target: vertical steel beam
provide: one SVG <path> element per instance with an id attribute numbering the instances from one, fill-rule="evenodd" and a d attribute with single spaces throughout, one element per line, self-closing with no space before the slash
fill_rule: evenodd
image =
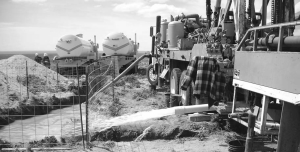
<path id="1" fill-rule="evenodd" d="M 245 152 L 253 152 L 253 141 L 254 135 L 255 119 L 256 118 L 253 114 L 249 114 L 248 119 L 248 128 L 246 141 Z"/>
<path id="2" fill-rule="evenodd" d="M 162 87 L 162 81 L 160 77 L 159 77 L 161 69 L 160 62 L 159 58 L 157 57 L 158 64 L 158 68 L 156 69 L 157 71 L 157 75 L 158 87 Z M 156 33 L 160 33 L 161 23 L 161 16 L 157 16 L 156 21 Z M 158 44 L 157 43 L 155 47 L 156 51 L 156 55 L 158 55 L 158 49 L 156 48 Z M 159 43 L 160 43 L 160 41 L 156 41 Z"/>
<path id="3" fill-rule="evenodd" d="M 277 52 L 283 51 L 282 50 L 283 41 L 284 27 L 280 26 L 279 29 L 279 39 L 278 43 Z"/>
<path id="4" fill-rule="evenodd" d="M 154 55 L 154 51 L 155 41 L 155 36 L 152 36 L 152 42 L 151 55 Z M 150 57 L 149 60 L 149 65 L 152 64 L 152 57 Z"/>
<path id="5" fill-rule="evenodd" d="M 278 19 L 277 23 L 283 23 L 283 7 L 284 9 L 283 5 L 282 0 L 276 0 L 276 3 L 278 3 L 278 10 L 279 8 L 278 12 L 279 14 L 278 15 Z"/>
<path id="6" fill-rule="evenodd" d="M 235 111 L 235 109 L 236 105 L 235 107 L 236 101 L 236 86 L 234 86 L 234 90 L 233 99 L 232 109 L 232 113 L 236 112 Z"/>
<path id="7" fill-rule="evenodd" d="M 268 97 L 264 95 L 263 96 L 262 103 L 263 101 L 262 106 L 261 117 L 260 124 L 260 128 L 261 134 L 264 134 L 265 130 L 266 121 L 267 117 L 267 113 L 269 102 L 269 97 Z"/>
<path id="8" fill-rule="evenodd" d="M 267 7 L 269 0 L 262 0 L 262 5 L 261 12 L 262 18 L 261 25 L 264 26 L 266 25 L 267 15 Z M 264 34 L 264 30 L 261 30 L 261 36 L 266 36 Z"/>
<path id="9" fill-rule="evenodd" d="M 300 107 L 287 102 L 284 102 L 283 105 L 283 109 L 282 109 L 280 126 L 279 133 L 279 138 L 278 143 L 277 152 L 296 152 L 298 148 L 300 141 Z"/>
<path id="10" fill-rule="evenodd" d="M 288 22 L 295 21 L 295 8 L 294 1 L 292 0 L 284 0 L 283 5 L 284 5 L 283 8 L 284 9 L 283 12 L 283 22 Z M 290 27 L 287 29 L 284 30 L 288 32 L 286 33 L 284 34 L 288 34 L 288 36 L 292 36 L 294 27 Z"/>
<path id="11" fill-rule="evenodd" d="M 221 0 L 216 0 L 214 12 L 214 27 L 217 27 L 218 25 L 220 12 L 221 6 Z"/>
<path id="12" fill-rule="evenodd" d="M 257 51 L 257 44 L 258 38 L 258 34 L 257 30 L 252 31 L 254 32 L 254 40 L 253 47 L 253 51 Z"/>

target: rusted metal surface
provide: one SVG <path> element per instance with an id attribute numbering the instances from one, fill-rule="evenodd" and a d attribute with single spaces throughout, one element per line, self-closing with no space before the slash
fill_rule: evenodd
<path id="1" fill-rule="evenodd" d="M 296 106 L 287 102 L 284 102 L 283 107 L 282 115 L 281 119 L 278 144 L 277 152 L 295 152 L 299 149 L 298 148 L 300 141 L 300 107 L 298 106 Z"/>
<path id="2" fill-rule="evenodd" d="M 249 114 L 248 117 L 248 128 L 246 141 L 245 152 L 253 152 L 253 144 L 254 132 L 255 120 L 255 116 L 253 114 Z"/>

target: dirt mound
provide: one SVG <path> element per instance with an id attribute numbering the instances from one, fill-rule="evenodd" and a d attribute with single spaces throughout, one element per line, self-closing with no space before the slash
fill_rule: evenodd
<path id="1" fill-rule="evenodd" d="M 187 116 L 176 116 L 168 116 L 160 118 L 143 121 L 134 122 L 112 127 L 93 134 L 91 140 L 93 141 L 97 140 L 102 141 L 130 141 L 137 140 L 135 141 L 145 140 L 168 139 L 168 140 L 173 139 L 185 137 L 197 137 L 201 140 L 210 135 L 211 133 L 220 131 L 220 127 L 218 123 L 212 122 L 194 122 L 188 121 Z"/>
<path id="2" fill-rule="evenodd" d="M 29 90 L 30 94 L 35 94 L 38 92 L 52 92 L 57 90 L 57 85 L 67 83 L 67 78 L 64 77 L 58 74 L 54 71 L 49 69 L 44 66 L 25 56 L 21 55 L 15 55 L 7 59 L 0 60 L 0 93 L 0 104 L 4 101 L 18 101 L 22 100 L 27 97 L 27 90 L 26 63 L 27 61 L 28 77 L 28 82 Z"/>

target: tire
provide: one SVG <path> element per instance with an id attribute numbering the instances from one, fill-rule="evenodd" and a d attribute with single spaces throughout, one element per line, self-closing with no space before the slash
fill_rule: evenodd
<path id="1" fill-rule="evenodd" d="M 158 81 L 157 83 L 157 76 L 158 75 L 154 74 L 154 67 L 152 64 L 148 66 L 146 71 L 146 75 L 148 80 L 151 85 L 157 85 Z"/>
<path id="2" fill-rule="evenodd" d="M 181 71 L 179 68 L 174 68 L 171 73 L 170 80 L 170 93 L 173 94 L 179 94 L 179 85 L 180 81 Z"/>
<path id="3" fill-rule="evenodd" d="M 192 94 L 192 88 L 191 84 L 186 90 L 183 90 L 180 88 L 184 82 L 184 78 L 186 74 L 186 70 L 184 70 L 181 74 L 180 78 L 179 91 L 179 95 L 180 93 L 182 97 L 181 102 L 183 106 L 187 106 L 190 105 Z"/>

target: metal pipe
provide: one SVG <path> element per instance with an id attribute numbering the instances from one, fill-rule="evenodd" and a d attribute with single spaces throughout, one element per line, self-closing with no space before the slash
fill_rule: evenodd
<path id="1" fill-rule="evenodd" d="M 161 16 L 157 16 L 156 19 L 156 34 L 160 32 L 161 24 Z"/>
<path id="2" fill-rule="evenodd" d="M 244 117 L 248 115 L 248 113 L 232 113 L 228 115 L 228 118 L 239 118 Z"/>
<path id="3" fill-rule="evenodd" d="M 206 12 L 208 24 L 208 28 L 212 27 L 211 26 L 211 16 L 212 12 L 211 7 L 211 0 L 206 0 Z"/>
<path id="4" fill-rule="evenodd" d="M 300 21 L 293 21 L 295 22 L 290 22 L 286 23 L 276 24 L 264 26 L 256 27 L 249 29 L 244 36 L 238 46 L 236 50 L 239 51 L 242 46 L 244 42 L 248 36 L 251 30 L 252 31 L 266 29 L 275 28 L 279 28 L 285 26 L 293 26 L 300 25 Z"/>
<path id="5" fill-rule="evenodd" d="M 260 11 L 262 16 L 261 21 L 261 25 L 264 26 L 266 25 L 267 15 L 267 7 L 269 0 L 262 0 L 262 4 L 261 11 Z M 264 31 L 262 30 L 261 32 L 263 36 L 264 32 Z"/>
<path id="6" fill-rule="evenodd" d="M 253 141 L 254 135 L 255 119 L 256 118 L 253 114 L 249 114 L 248 119 L 248 128 L 246 142 L 245 148 L 245 152 L 253 152 Z"/>
<path id="7" fill-rule="evenodd" d="M 281 26 L 293 26 L 300 25 L 300 21 L 296 21 L 292 22 L 284 23 L 269 25 L 257 27 L 252 28 L 247 31 L 250 31 L 259 30 L 271 28 L 279 28 Z"/>
<path id="8" fill-rule="evenodd" d="M 154 48 L 155 44 L 155 36 L 152 36 L 152 42 L 151 55 L 154 55 L 154 50 L 155 46 Z M 149 58 L 149 66 L 152 62 L 152 58 Z"/>
<path id="9" fill-rule="evenodd" d="M 271 129 L 279 129 L 280 128 L 280 124 L 276 122 L 266 122 L 265 125 L 266 128 Z M 260 129 L 262 129 L 260 127 L 261 125 L 261 123 L 260 122 L 256 122 L 255 128 L 256 127 Z"/>
<path id="10" fill-rule="evenodd" d="M 198 14 L 191 14 L 187 15 L 184 15 L 175 17 L 175 21 L 178 21 L 179 19 L 188 18 L 195 18 L 197 24 L 201 27 L 200 18 Z"/>
<path id="11" fill-rule="evenodd" d="M 109 87 L 111 86 L 111 84 L 116 82 L 126 74 L 134 67 L 142 60 L 146 57 L 149 57 L 150 59 L 151 55 L 147 54 L 145 54 L 141 56 L 135 61 L 125 70 L 111 82 L 109 83 L 101 89 L 93 94 L 91 98 L 90 99 L 90 100 L 94 100 L 92 99 L 95 98 L 96 94 L 98 94 L 98 93 L 103 91 Z"/>
<path id="12" fill-rule="evenodd" d="M 208 108 L 208 104 L 201 104 L 201 105 L 185 106 L 176 107 L 175 112 L 176 115 L 180 115 L 188 113 L 202 112 L 205 111 L 212 110 L 212 108 L 210 109 Z M 214 108 L 213 110 L 215 110 Z"/>
<path id="13" fill-rule="evenodd" d="M 161 16 L 157 16 L 156 23 L 156 33 L 160 33 L 161 23 Z M 159 77 L 160 73 L 160 64 L 161 63 L 157 62 L 158 64 L 158 68 L 156 69 L 157 73 L 157 79 L 159 88 L 160 86 L 161 88 L 162 84 Z M 155 46 L 156 56 L 156 61 L 158 61 L 158 56 L 157 58 L 158 51 L 157 46 Z M 160 43 L 158 40 L 159 40 L 158 37 L 157 39 L 158 43 Z"/>
<path id="14" fill-rule="evenodd" d="M 214 13 L 214 19 L 215 19 L 214 23 L 214 27 L 217 27 L 218 25 L 220 11 L 221 7 L 220 8 L 221 0 L 216 0 L 215 8 Z"/>
<path id="15" fill-rule="evenodd" d="M 300 47 L 300 36 L 291 36 L 283 38 L 282 42 L 282 46 L 285 47 Z M 267 45 L 271 47 L 277 47 L 278 43 L 279 43 L 280 39 L 279 37 L 274 37 L 276 38 L 269 38 L 268 42 L 266 42 L 266 38 L 259 38 L 258 41 L 258 45 L 267 46 Z"/>

